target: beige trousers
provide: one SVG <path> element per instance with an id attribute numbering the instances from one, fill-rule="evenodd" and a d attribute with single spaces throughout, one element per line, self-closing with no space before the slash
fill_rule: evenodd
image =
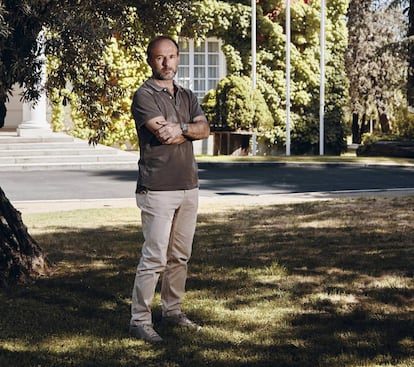
<path id="1" fill-rule="evenodd" d="M 144 240 L 141 257 L 137 269 L 132 294 L 131 317 L 131 325 L 146 324 L 152 323 L 151 306 L 155 293 L 155 289 L 161 273 L 163 272 L 161 290 L 162 314 L 167 317 L 181 312 L 182 297 L 185 291 L 185 285 L 187 277 L 187 264 L 191 256 L 192 244 L 197 220 L 198 200 L 198 188 L 193 190 L 171 191 L 148 191 L 136 194 L 137 206 L 141 209 L 142 229 Z"/>

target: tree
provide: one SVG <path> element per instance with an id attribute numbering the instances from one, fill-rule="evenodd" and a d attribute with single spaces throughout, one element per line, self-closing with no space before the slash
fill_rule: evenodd
<path id="1" fill-rule="evenodd" d="M 50 265 L 38 243 L 31 237 L 22 221 L 20 213 L 16 211 L 5 195 L 0 187 L 0 287 L 8 286 L 16 282 L 22 282 L 41 275 L 46 275 L 50 269 Z"/>
<path id="2" fill-rule="evenodd" d="M 408 67 L 406 89 L 406 96 L 408 105 L 412 111 L 414 108 L 414 0 L 390 0 L 389 7 L 396 7 L 401 10 L 408 15 L 408 24 L 406 38 L 403 38 L 402 41 L 403 46 L 407 51 L 407 59 Z"/>
<path id="3" fill-rule="evenodd" d="M 381 4 L 374 8 L 375 2 L 363 2 L 352 0 L 349 7 L 348 14 L 349 44 L 346 56 L 347 75 L 350 81 L 350 107 L 352 115 L 353 142 L 361 143 L 362 134 L 368 131 L 368 120 L 373 119 L 378 119 L 380 128 L 382 133 L 389 133 L 392 129 L 390 118 L 393 113 L 393 107 L 399 103 L 406 81 L 406 58 L 401 53 L 401 49 L 391 47 L 400 40 L 405 28 L 402 14 L 398 9 Z"/>
<path id="4" fill-rule="evenodd" d="M 115 35 L 125 35 L 125 39 L 133 45 L 138 44 L 161 30 L 166 32 L 177 29 L 180 20 L 184 19 L 190 7 L 188 0 L 171 1 L 163 0 L 151 1 L 117 0 L 82 0 L 5 0 L 0 3 L 0 104 L 5 102 L 12 92 L 13 86 L 17 84 L 24 88 L 23 98 L 34 102 L 39 98 L 42 63 L 40 56 L 43 49 L 56 63 L 53 76 L 48 79 L 47 90 L 62 89 L 70 83 L 74 91 L 83 96 L 81 102 L 85 116 L 90 117 L 90 127 L 95 133 L 90 139 L 96 143 L 105 133 L 108 123 L 96 102 L 104 98 L 108 101 L 117 99 L 122 93 L 121 86 L 113 85 L 102 67 L 101 58 L 104 51 Z M 0 188 L 0 285 L 6 285 L 48 272 L 48 263 L 45 253 L 29 234 L 22 221 L 20 215 Z M 39 34 L 42 29 L 46 36 L 44 44 L 39 44 Z M 132 11 L 135 15 L 134 22 L 124 15 Z M 89 72 L 85 72 L 82 65 L 89 65 Z M 92 83 L 98 79 L 99 83 Z"/>

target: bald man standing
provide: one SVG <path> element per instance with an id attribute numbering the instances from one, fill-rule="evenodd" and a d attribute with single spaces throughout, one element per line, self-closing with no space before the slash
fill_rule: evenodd
<path id="1" fill-rule="evenodd" d="M 174 80 L 179 65 L 179 48 L 177 42 L 169 36 L 159 36 L 150 42 L 147 49 L 147 61 L 152 70 L 152 76 L 134 94 L 131 110 L 134 118 L 139 139 L 140 154 L 136 196 L 137 206 L 141 209 L 142 229 L 144 240 L 141 256 L 136 273 L 132 295 L 130 336 L 152 342 L 159 342 L 163 340 L 153 327 L 151 305 L 159 278 L 162 272 L 161 296 L 163 321 L 173 326 L 182 327 L 199 330 L 200 326 L 189 319 L 181 309 L 187 275 L 187 265 L 190 258 L 197 217 L 199 190 L 197 165 L 194 157 L 192 141 L 207 138 L 210 133 L 209 125 L 194 93 L 178 85 Z"/>

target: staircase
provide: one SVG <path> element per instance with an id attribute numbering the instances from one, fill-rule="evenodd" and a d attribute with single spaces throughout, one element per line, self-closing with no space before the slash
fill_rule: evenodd
<path id="1" fill-rule="evenodd" d="M 54 133 L 47 136 L 39 137 L 18 137 L 15 132 L 4 132 L 0 130 L 0 174 L 5 171 L 64 170 L 118 169 L 137 170 L 138 153 L 128 152 L 97 144 L 96 146 L 90 145 L 86 141 L 79 139 L 60 133 Z"/>

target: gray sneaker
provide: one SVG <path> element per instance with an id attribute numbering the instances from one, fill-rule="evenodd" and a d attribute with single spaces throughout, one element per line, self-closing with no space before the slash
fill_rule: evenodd
<path id="1" fill-rule="evenodd" d="M 180 313 L 180 314 L 169 316 L 165 316 L 163 317 L 163 321 L 172 326 L 173 326 L 192 329 L 197 331 L 201 330 L 202 326 L 198 325 L 192 321 L 187 317 L 185 313 Z"/>
<path id="2" fill-rule="evenodd" d="M 131 337 L 144 340 L 153 343 L 155 343 L 163 341 L 163 340 L 157 332 L 153 329 L 153 325 L 149 324 L 142 324 L 138 325 L 130 325 L 129 332 L 131 336 Z"/>

